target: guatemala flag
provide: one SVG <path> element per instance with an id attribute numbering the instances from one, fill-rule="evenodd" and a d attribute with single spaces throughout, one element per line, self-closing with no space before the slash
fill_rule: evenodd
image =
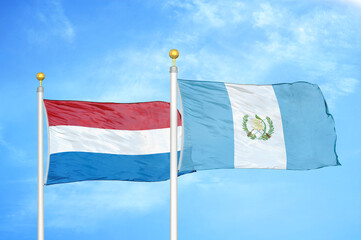
<path id="1" fill-rule="evenodd" d="M 183 111 L 184 143 L 180 171 L 214 169 L 237 168 L 258 168 L 303 170 L 340 165 L 335 149 L 336 141 L 336 135 L 333 117 L 329 114 L 326 102 L 321 91 L 317 85 L 305 82 L 298 82 L 290 84 L 258 85 L 244 85 L 215 82 L 182 80 L 178 80 Z"/>
<path id="2" fill-rule="evenodd" d="M 140 181 L 159 181 L 169 179 L 170 165 L 170 104 L 166 102 L 151 102 L 126 104 L 122 103 L 108 103 L 73 101 L 44 100 L 48 123 L 48 140 L 49 158 L 46 185 L 61 183 L 90 180 L 117 180 Z M 178 112 L 178 135 L 181 140 L 181 117 Z"/>

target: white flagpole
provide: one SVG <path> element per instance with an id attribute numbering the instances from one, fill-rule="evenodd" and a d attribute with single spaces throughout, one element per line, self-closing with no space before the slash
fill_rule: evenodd
<path id="1" fill-rule="evenodd" d="M 40 81 L 40 85 L 37 89 L 38 97 L 38 240 L 44 240 L 44 186 L 43 165 L 44 161 L 43 146 L 43 96 L 44 90 L 41 84 L 45 77 L 44 73 L 39 72 L 36 77 Z"/>
<path id="2" fill-rule="evenodd" d="M 173 66 L 170 67 L 170 113 L 170 240 L 177 240 L 178 235 L 177 226 L 177 191 L 177 179 L 178 175 L 177 156 L 177 75 L 178 69 L 175 65 L 175 59 L 179 56 L 179 52 L 175 49 L 173 49 L 169 52 L 169 56 L 173 59 Z"/>

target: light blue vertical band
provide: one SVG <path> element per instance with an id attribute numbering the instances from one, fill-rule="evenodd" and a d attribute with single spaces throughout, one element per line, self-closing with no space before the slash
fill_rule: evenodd
<path id="1" fill-rule="evenodd" d="M 190 81 L 178 79 L 178 84 L 180 89 L 183 106 L 184 130 L 184 144 L 181 171 L 188 171 L 195 170 L 234 168 L 234 137 L 233 118 L 231 106 L 227 90 L 224 83 L 216 82 Z"/>
<path id="2" fill-rule="evenodd" d="M 273 88 L 275 92 L 280 109 L 282 120 L 284 137 L 285 141 L 287 158 L 287 169 L 301 170 L 302 169 L 312 169 L 330 166 L 340 165 L 335 149 L 336 139 L 336 135 L 333 116 L 328 111 L 327 105 L 321 91 L 317 85 L 305 82 L 298 82 L 290 84 L 274 84 Z"/>

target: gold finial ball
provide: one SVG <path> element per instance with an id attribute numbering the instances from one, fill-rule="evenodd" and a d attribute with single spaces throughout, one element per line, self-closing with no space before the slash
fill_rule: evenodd
<path id="1" fill-rule="evenodd" d="M 174 49 L 173 49 L 171 50 L 170 50 L 169 54 L 170 58 L 174 59 L 178 58 L 179 54 L 178 50 Z"/>
<path id="2" fill-rule="evenodd" d="M 45 79 L 45 74 L 41 72 L 39 72 L 36 76 L 39 81 L 41 81 Z"/>

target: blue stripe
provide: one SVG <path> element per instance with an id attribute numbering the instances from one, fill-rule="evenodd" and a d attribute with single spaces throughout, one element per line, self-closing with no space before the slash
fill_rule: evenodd
<path id="1" fill-rule="evenodd" d="M 123 155 L 96 153 L 80 152 L 63 152 L 63 153 L 50 154 L 50 163 L 47 181 L 47 185 L 62 183 L 91 180 L 116 180 L 133 181 L 148 182 L 168 180 L 169 178 L 170 166 L 170 154 L 168 153 L 145 155 Z"/>
<path id="2" fill-rule="evenodd" d="M 234 137 L 233 118 L 230 100 L 224 83 L 216 82 L 190 81 L 178 79 L 178 84 L 180 89 L 183 107 L 184 129 L 184 139 L 183 156 L 181 168 L 182 171 L 198 169 L 196 170 L 213 169 L 234 168 Z"/>
<path id="3" fill-rule="evenodd" d="M 320 168 L 322 167 L 340 165 L 335 149 L 336 143 L 336 135 L 333 117 L 329 113 L 327 105 L 321 91 L 317 85 L 304 82 L 297 82 L 292 84 L 278 84 L 273 86 L 280 109 L 282 120 L 285 143 L 286 147 L 287 161 L 287 169 L 295 169 L 295 170 Z"/>

